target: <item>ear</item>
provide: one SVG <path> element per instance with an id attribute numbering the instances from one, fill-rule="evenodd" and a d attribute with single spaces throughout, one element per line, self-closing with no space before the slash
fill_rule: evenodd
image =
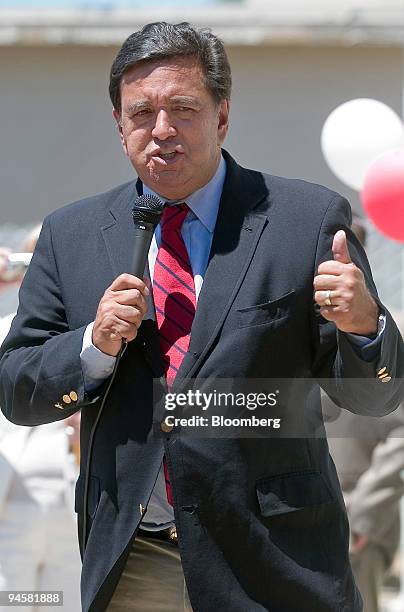
<path id="1" fill-rule="evenodd" d="M 121 115 L 114 107 L 112 110 L 113 119 L 114 117 L 119 133 L 121 143 L 124 151 L 127 156 L 128 154 L 126 139 L 123 132 L 121 120 Z"/>
<path id="2" fill-rule="evenodd" d="M 229 124 L 229 120 L 230 104 L 229 100 L 222 100 L 219 105 L 218 120 L 218 144 L 222 145 L 224 141 L 227 134 Z"/>

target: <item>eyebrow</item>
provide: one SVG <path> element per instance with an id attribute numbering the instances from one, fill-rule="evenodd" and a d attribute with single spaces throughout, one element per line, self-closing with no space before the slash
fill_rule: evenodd
<path id="1" fill-rule="evenodd" d="M 126 114 L 131 114 L 140 110 L 142 110 L 146 108 L 150 108 L 150 104 L 149 102 L 145 100 L 146 101 L 138 101 L 130 103 L 125 109 Z"/>
<path id="2" fill-rule="evenodd" d="M 199 101 L 193 97 L 177 95 L 169 98 L 169 104 L 176 104 L 187 105 L 199 108 L 201 105 Z M 144 109 L 150 108 L 152 106 L 150 102 L 146 100 L 140 100 L 128 104 L 128 105 L 125 109 L 126 114 L 130 115 Z"/>
<path id="3" fill-rule="evenodd" d="M 179 95 L 178 96 L 174 96 L 170 98 L 170 102 L 176 104 L 180 104 L 199 107 L 200 106 L 200 102 L 195 98 L 187 96 L 183 96 Z"/>

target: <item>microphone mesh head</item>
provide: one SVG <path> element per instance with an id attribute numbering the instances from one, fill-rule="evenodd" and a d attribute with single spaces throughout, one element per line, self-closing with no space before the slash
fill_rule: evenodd
<path id="1" fill-rule="evenodd" d="M 140 223 L 147 223 L 155 226 L 159 223 L 164 207 L 164 202 L 154 195 L 140 195 L 135 201 L 132 211 L 133 220 L 135 224 Z"/>

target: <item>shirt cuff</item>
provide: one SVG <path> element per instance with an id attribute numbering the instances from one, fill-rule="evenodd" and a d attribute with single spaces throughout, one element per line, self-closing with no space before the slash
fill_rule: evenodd
<path id="1" fill-rule="evenodd" d="M 116 361 L 116 357 L 104 353 L 92 344 L 92 333 L 94 321 L 87 326 L 83 336 L 82 349 L 80 355 L 82 369 L 83 373 L 85 390 L 88 394 L 96 388 L 106 379 L 112 374 Z"/>
<path id="2" fill-rule="evenodd" d="M 383 334 L 386 324 L 386 315 L 382 313 L 379 317 L 377 334 L 375 338 L 371 338 L 359 335 L 347 333 L 345 334 L 356 353 L 361 359 L 367 362 L 371 362 L 375 360 L 379 354 L 382 342 Z"/>

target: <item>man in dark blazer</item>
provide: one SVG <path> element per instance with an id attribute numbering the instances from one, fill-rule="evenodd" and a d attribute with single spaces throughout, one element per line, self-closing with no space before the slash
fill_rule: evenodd
<path id="1" fill-rule="evenodd" d="M 199 292 L 189 345 L 178 372 L 177 379 L 305 379 L 309 389 L 296 411 L 302 422 L 320 407 L 318 377 L 330 394 L 352 412 L 378 416 L 395 410 L 403 394 L 404 349 L 402 339 L 391 317 L 379 301 L 366 257 L 349 229 L 351 214 L 347 201 L 328 189 L 301 181 L 278 178 L 242 168 L 221 147 L 227 131 L 231 76 L 224 50 L 217 37 L 188 25 L 150 24 L 126 40 L 112 67 L 110 93 L 122 143 L 140 179 L 65 207 L 47 217 L 33 259 L 21 289 L 19 311 L 1 351 L 1 407 L 7 418 L 18 424 L 35 425 L 65 418 L 81 408 L 81 471 L 76 496 L 82 557 L 82 599 L 84 611 L 153 609 L 139 603 L 136 588 L 130 591 L 129 604 L 120 605 L 113 596 L 134 572 L 143 570 L 141 561 L 124 572 L 150 504 L 165 454 L 170 479 L 180 556 L 191 606 L 195 611 L 360 612 L 361 601 L 352 577 L 348 555 L 348 526 L 341 492 L 324 436 L 208 439 L 171 435 L 163 421 L 164 436 L 153 433 L 153 378 L 165 378 L 152 293 L 142 280 L 130 275 L 133 246 L 132 204 L 141 191 L 157 193 L 162 199 L 190 203 L 189 220 L 199 233 L 184 238 Z M 114 364 L 98 377 L 82 367 L 87 334 L 92 348 Z M 203 230 L 192 206 L 199 194 L 214 185 L 202 205 Z M 158 563 L 150 582 L 150 595 L 160 588 Z M 219 192 L 220 203 L 210 220 L 203 217 Z M 195 273 L 197 255 L 209 244 L 208 257 Z M 180 610 L 167 600 L 161 610 Z M 153 257 L 149 254 L 150 275 L 153 281 Z"/>

